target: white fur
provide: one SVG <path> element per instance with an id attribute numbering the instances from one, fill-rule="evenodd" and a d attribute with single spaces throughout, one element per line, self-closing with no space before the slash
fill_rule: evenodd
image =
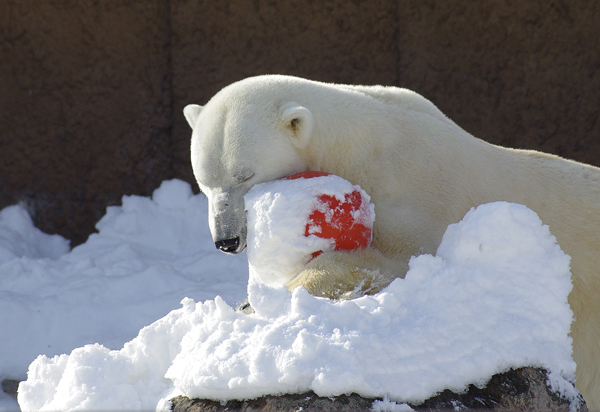
<path id="1" fill-rule="evenodd" d="M 260 76 L 234 83 L 215 95 L 204 108 L 194 106 L 185 109 L 186 118 L 194 130 L 192 138 L 192 166 L 200 187 L 209 198 L 211 229 L 215 241 L 234 236 L 240 236 L 239 252 L 245 245 L 245 216 L 242 197 L 252 185 L 306 170 L 320 170 L 339 175 L 369 193 L 375 206 L 376 216 L 372 249 L 358 253 L 330 252 L 315 259 L 287 286 L 291 288 L 302 285 L 315 295 L 335 297 L 356 293 L 357 284 L 363 293 L 374 293 L 395 276 L 404 276 L 409 258 L 414 255 L 435 252 L 448 225 L 459 221 L 472 206 L 500 200 L 523 204 L 536 212 L 556 237 L 562 249 L 572 257 L 573 290 L 568 300 L 577 318 L 572 327 L 574 358 L 578 365 L 576 385 L 588 403 L 590 410 L 600 409 L 600 169 L 539 152 L 503 148 L 489 144 L 470 135 L 450 120 L 429 101 L 410 90 L 377 86 L 372 87 L 325 84 L 287 76 Z"/>

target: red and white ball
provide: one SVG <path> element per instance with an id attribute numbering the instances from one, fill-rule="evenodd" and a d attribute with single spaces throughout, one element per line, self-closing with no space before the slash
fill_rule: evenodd
<path id="1" fill-rule="evenodd" d="M 294 174 L 283 179 L 256 185 L 249 191 L 245 198 L 248 215 L 248 258 L 251 278 L 272 286 L 284 284 L 295 277 L 307 263 L 324 252 L 335 250 L 354 250 L 368 247 L 372 238 L 372 229 L 375 217 L 374 205 L 370 203 L 370 197 L 359 187 L 339 177 L 328 173 L 311 171 Z"/>
<path id="2" fill-rule="evenodd" d="M 309 216 L 305 229 L 305 236 L 314 235 L 321 238 L 333 240 L 333 250 L 351 250 L 367 248 L 372 240 L 372 228 L 374 220 L 374 213 L 370 205 L 370 198 L 357 185 L 352 192 L 345 194 L 343 199 L 327 194 L 322 194 L 317 197 L 318 201 Z M 301 178 L 312 178 L 332 175 L 325 172 L 308 171 L 294 174 L 285 178 L 285 180 L 293 180 Z M 315 257 L 324 252 L 320 250 L 311 255 Z"/>

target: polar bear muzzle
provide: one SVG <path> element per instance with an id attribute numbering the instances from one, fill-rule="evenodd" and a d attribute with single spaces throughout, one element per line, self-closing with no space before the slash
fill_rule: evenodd
<path id="1" fill-rule="evenodd" d="M 222 252 L 235 254 L 238 253 L 238 248 L 240 243 L 240 239 L 239 237 L 235 237 L 235 238 L 216 241 L 215 244 L 217 249 L 221 250 Z"/>
<path id="2" fill-rule="evenodd" d="M 241 186 L 229 190 L 215 189 L 209 192 L 208 196 L 209 200 L 209 225 L 216 248 L 225 253 L 230 254 L 236 254 L 240 253 L 245 249 L 247 241 L 247 228 L 246 213 L 244 205 L 244 195 L 248 189 Z"/>

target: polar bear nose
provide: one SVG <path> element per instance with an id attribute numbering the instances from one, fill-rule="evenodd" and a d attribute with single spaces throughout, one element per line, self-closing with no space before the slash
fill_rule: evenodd
<path id="1" fill-rule="evenodd" d="M 240 238 L 236 236 L 236 238 L 221 240 L 215 242 L 216 248 L 226 253 L 236 253 L 240 242 Z"/>

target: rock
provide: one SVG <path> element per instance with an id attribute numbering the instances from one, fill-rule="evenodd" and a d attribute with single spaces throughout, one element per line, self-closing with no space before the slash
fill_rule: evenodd
<path id="1" fill-rule="evenodd" d="M 478 388 L 472 385 L 463 393 L 456 393 L 446 390 L 418 405 L 409 405 L 417 411 L 487 409 L 501 411 L 571 411 L 569 401 L 552 392 L 547 384 L 547 372 L 542 369 L 525 367 L 492 376 L 485 388 Z M 172 411 L 177 412 L 259 411 L 263 412 L 296 411 L 369 411 L 377 399 L 363 398 L 357 394 L 345 395 L 328 398 L 318 396 L 313 392 L 301 394 L 290 394 L 278 396 L 271 395 L 252 400 L 238 401 L 230 401 L 226 403 L 203 399 L 191 399 L 181 396 L 172 399 Z M 580 403 L 573 406 L 573 410 L 587 412 L 587 407 L 580 397 Z"/>
<path id="2" fill-rule="evenodd" d="M 471 384 L 465 393 L 459 394 L 446 390 L 438 395 L 427 400 L 422 404 L 413 408 L 419 410 L 460 409 L 489 409 L 503 411 L 570 411 L 569 401 L 552 392 L 547 383 L 547 372 L 541 369 L 529 367 L 525 367 L 492 376 L 490 380 L 485 387 L 480 389 Z M 587 407 L 580 396 L 580 405 L 573 405 L 577 411 L 587 411 Z"/>
<path id="3" fill-rule="evenodd" d="M 278 396 L 267 396 L 252 400 L 242 401 L 230 401 L 224 404 L 217 401 L 197 399 L 190 399 L 186 397 L 180 396 L 173 399 L 173 406 L 172 410 L 175 412 L 207 412 L 260 411 L 267 412 L 301 411 L 305 412 L 320 411 L 345 412 L 370 410 L 374 399 L 363 398 L 356 394 L 346 395 L 342 395 L 330 398 L 319 397 L 313 392 L 301 394 L 289 394 Z"/>
<path id="4" fill-rule="evenodd" d="M 18 388 L 20 381 L 11 379 L 4 379 L 2 382 L 2 388 L 3 392 L 8 394 L 14 397 L 16 397 Z"/>

